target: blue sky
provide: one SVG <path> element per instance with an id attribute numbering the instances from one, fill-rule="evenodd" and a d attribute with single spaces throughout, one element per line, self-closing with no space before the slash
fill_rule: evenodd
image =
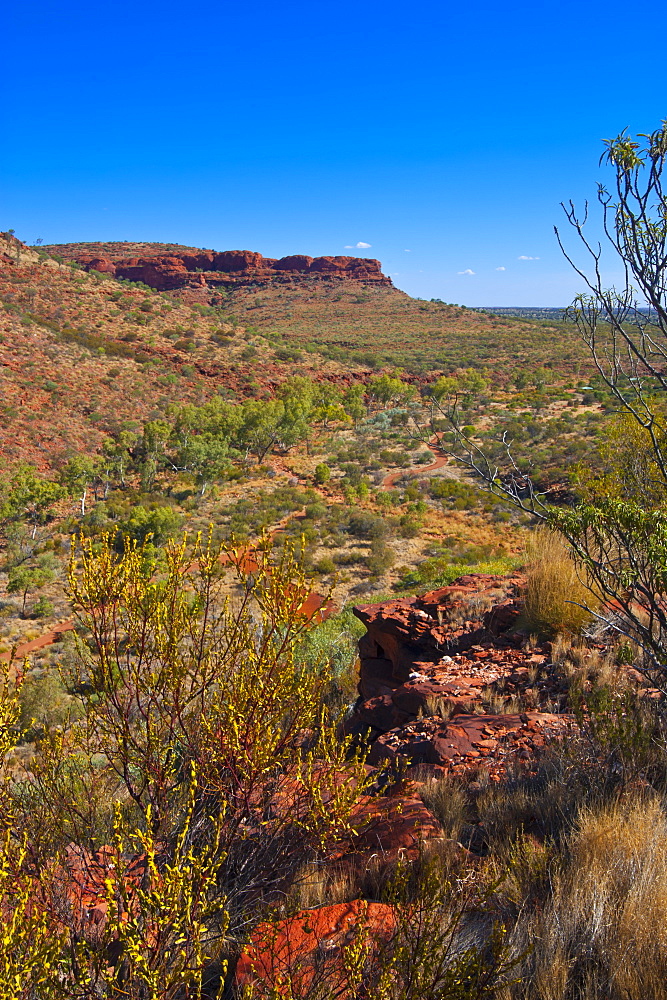
<path id="1" fill-rule="evenodd" d="M 267 255 L 352 253 L 379 258 L 397 286 L 414 295 L 473 305 L 554 305 L 568 302 L 581 287 L 556 246 L 552 227 L 561 221 L 560 200 L 592 198 L 605 170 L 598 166 L 602 140 L 628 126 L 633 133 L 651 130 L 667 115 L 665 76 L 653 42 L 665 36 L 667 6 L 662 2 L 587 2 L 375 2 L 227 2 L 54 2 L 22 0 L 4 16 L 2 154 L 0 158 L 0 228 L 12 228 L 27 242 L 122 240 L 177 242 L 216 249 L 252 249 Z"/>

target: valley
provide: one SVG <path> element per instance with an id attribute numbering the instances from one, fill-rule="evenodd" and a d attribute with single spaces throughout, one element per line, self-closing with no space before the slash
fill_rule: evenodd
<path id="1" fill-rule="evenodd" d="M 526 978 L 554 955 L 532 957 L 536 938 L 562 918 L 542 913 L 545 868 L 565 861 L 573 821 L 607 753 L 606 730 L 622 702 L 643 713 L 661 694 L 624 647 L 591 631 L 591 616 L 572 607 L 583 593 L 574 562 L 556 537 L 472 471 L 461 442 L 501 465 L 511 439 L 514 474 L 530 479 L 554 509 L 572 510 L 618 443 L 618 407 L 567 323 L 490 315 L 398 292 L 373 259 L 295 257 L 274 261 L 246 251 L 213 252 L 171 244 L 76 244 L 31 249 L 7 234 L 0 238 L 0 542 L 0 658 L 8 691 L 8 786 L 34 796 L 39 808 L 21 813 L 23 835 L 32 852 L 24 906 L 39 892 L 46 924 L 87 944 L 89 968 L 101 983 L 120 975 L 124 963 L 106 958 L 126 935 L 128 913 L 141 914 L 137 932 L 165 982 L 179 966 L 155 937 L 160 926 L 170 942 L 185 920 L 190 941 L 207 940 L 207 958 L 187 952 L 205 982 L 196 998 L 210 1000 L 225 981 L 230 997 L 276 997 L 287 981 L 294 1000 L 350 996 L 354 951 L 363 940 L 363 982 L 379 986 L 384 967 L 400 978 L 425 965 L 412 931 L 415 911 L 440 957 L 461 940 L 472 942 L 459 972 L 470 1000 L 478 997 L 479 974 L 507 992 L 514 967 Z M 159 916 L 166 870 L 179 915 Z M 174 745 L 191 763 L 191 789 L 168 754 Z M 168 850 L 179 865 L 150 875 L 151 859 Z M 58 818 L 36 825 L 60 781 Z M 71 762 L 92 753 L 94 762 L 71 787 Z M 122 838 L 118 801 L 142 832 Z M 115 918 L 108 893 L 125 900 Z M 565 887 L 556 905 L 572 906 Z M 61 959 L 65 977 L 79 973 Z"/>

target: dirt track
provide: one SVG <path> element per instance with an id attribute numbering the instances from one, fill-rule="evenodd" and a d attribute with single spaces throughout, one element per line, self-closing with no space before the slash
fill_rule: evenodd
<path id="1" fill-rule="evenodd" d="M 427 465 L 403 469 L 390 473 L 382 480 L 381 489 L 392 489 L 396 483 L 402 478 L 406 476 L 412 477 L 439 469 L 448 464 L 449 460 L 449 456 L 437 446 L 437 444 L 429 443 L 429 447 L 436 455 L 435 461 Z"/>

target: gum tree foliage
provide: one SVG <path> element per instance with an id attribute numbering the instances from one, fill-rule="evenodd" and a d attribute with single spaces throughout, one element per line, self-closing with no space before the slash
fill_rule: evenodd
<path id="1" fill-rule="evenodd" d="M 51 552 L 43 552 L 29 563 L 23 563 L 9 569 L 7 585 L 7 592 L 11 594 L 16 593 L 22 596 L 21 616 L 25 617 L 27 598 L 29 593 L 39 590 L 55 579 L 57 567 L 57 561 Z"/>
<path id="2" fill-rule="evenodd" d="M 98 469 L 98 463 L 96 459 L 83 454 L 78 454 L 71 457 L 65 466 L 60 470 L 59 477 L 61 483 L 72 497 L 79 496 L 81 517 L 86 514 L 86 503 L 88 492 L 97 475 Z"/>
<path id="3" fill-rule="evenodd" d="M 353 387 L 344 392 L 336 385 L 325 382 L 320 383 L 301 376 L 293 376 L 280 385 L 272 399 L 247 399 L 237 405 L 216 397 L 199 407 L 189 404 L 169 408 L 167 416 L 171 422 L 171 431 L 164 430 L 159 457 L 154 448 L 144 446 L 145 455 L 152 456 L 154 470 L 161 466 L 193 474 L 202 494 L 210 483 L 223 475 L 233 462 L 251 454 L 261 463 L 274 448 L 286 451 L 304 441 L 308 447 L 313 425 L 320 424 L 326 428 L 332 423 L 347 424 L 363 415 L 363 387 Z M 145 425 L 144 438 L 150 437 L 153 425 Z"/>
<path id="4" fill-rule="evenodd" d="M 558 510 L 551 504 L 548 492 L 540 494 L 531 478 L 517 467 L 507 435 L 500 436 L 504 461 L 493 460 L 460 422 L 461 395 L 452 386 L 439 403 L 454 432 L 456 457 L 481 478 L 491 492 L 551 524 L 565 536 L 593 593 L 602 603 L 603 611 L 594 613 L 611 632 L 636 642 L 642 654 L 636 665 L 663 689 L 667 690 L 667 425 L 664 393 L 667 389 L 667 194 L 662 186 L 667 152 L 667 120 L 653 133 L 632 138 L 626 132 L 606 141 L 602 161 L 613 172 L 611 185 L 598 184 L 597 198 L 602 212 L 604 243 L 589 238 L 588 207 L 579 215 L 571 202 L 562 208 L 587 263 L 579 264 L 557 228 L 555 234 L 566 257 L 588 289 L 575 300 L 568 314 L 590 351 L 599 374 L 638 434 L 642 461 L 631 461 L 626 447 L 622 490 L 609 489 L 609 482 L 589 480 L 579 507 Z M 621 286 L 608 288 L 604 280 L 605 251 L 610 251 L 625 274 Z"/>
<path id="5" fill-rule="evenodd" d="M 11 523 L 26 520 L 31 526 L 31 533 L 34 540 L 38 526 L 44 523 L 54 505 L 66 495 L 66 488 L 39 476 L 31 466 L 24 464 L 16 468 L 10 478 L 0 483 L 0 526 L 5 527 Z"/>
<path id="6" fill-rule="evenodd" d="M 398 376 L 384 374 L 374 378 L 368 383 L 367 392 L 371 404 L 374 408 L 405 405 L 415 394 L 415 389 Z"/>

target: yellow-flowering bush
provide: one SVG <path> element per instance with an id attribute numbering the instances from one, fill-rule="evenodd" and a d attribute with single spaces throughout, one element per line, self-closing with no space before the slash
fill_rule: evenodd
<path id="1" fill-rule="evenodd" d="M 82 539 L 73 544 L 69 584 L 78 625 L 76 668 L 63 678 L 79 700 L 71 720 L 44 732 L 24 770 L 15 762 L 0 788 L 0 898 L 4 915 L 0 981 L 0 1000 L 109 997 L 163 1000 L 214 998 L 222 990 L 230 938 L 290 884 L 305 862 L 322 857 L 340 837 L 350 833 L 352 808 L 368 782 L 362 760 L 338 736 L 326 702 L 331 686 L 327 668 L 298 654 L 317 613 L 297 557 L 285 547 L 275 560 L 267 541 L 251 552 L 213 546 L 210 538 L 169 545 L 157 566 L 151 548 L 128 543 L 119 554 L 108 537 L 102 544 Z M 0 698 L 0 750 L 7 754 L 15 743 L 18 701 L 7 674 Z"/>

